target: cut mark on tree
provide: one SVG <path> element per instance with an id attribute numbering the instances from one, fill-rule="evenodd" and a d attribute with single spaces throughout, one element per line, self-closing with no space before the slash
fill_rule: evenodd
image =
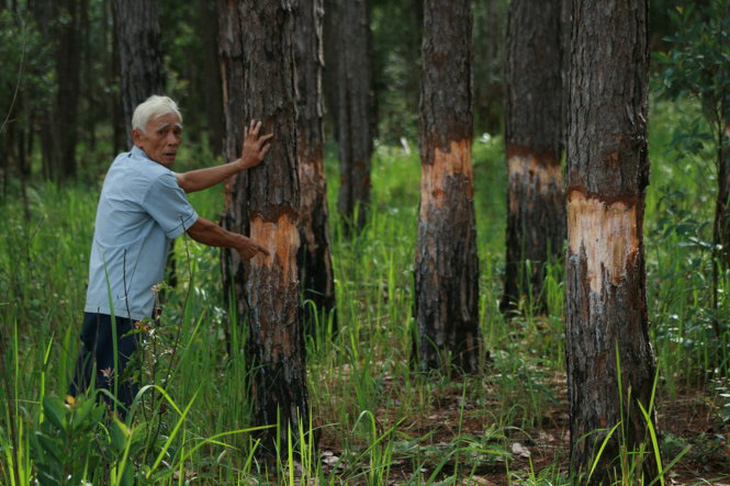
<path id="1" fill-rule="evenodd" d="M 268 257 L 256 257 L 251 261 L 252 270 L 256 272 L 256 267 L 270 269 L 277 266 L 281 271 L 282 277 L 291 282 L 298 280 L 296 258 L 300 242 L 299 232 L 291 215 L 286 212 L 279 214 L 278 221 L 267 221 L 260 216 L 254 216 L 251 221 L 251 238 L 269 250 L 270 254 Z"/>
<path id="2" fill-rule="evenodd" d="M 569 252 L 573 255 L 585 254 L 586 276 L 589 281 L 591 292 L 602 292 L 604 275 L 612 284 L 618 284 L 627 276 L 627 268 L 635 262 L 639 254 L 640 246 L 636 205 L 619 200 L 608 203 L 594 197 L 588 197 L 580 190 L 572 190 L 569 194 L 567 207 Z"/>
<path id="3" fill-rule="evenodd" d="M 422 164 L 421 192 L 422 196 L 420 218 L 425 222 L 427 212 L 430 208 L 439 209 L 444 205 L 447 195 L 446 189 L 447 178 L 463 177 L 468 183 L 467 198 L 473 198 L 473 185 L 471 140 L 465 139 L 459 141 L 451 141 L 448 151 L 442 151 L 439 147 L 434 150 L 433 164 Z"/>
<path id="4" fill-rule="evenodd" d="M 509 210 L 512 215 L 520 212 L 520 201 L 525 201 L 529 210 L 533 209 L 535 203 L 541 201 L 546 196 L 552 196 L 561 192 L 563 182 L 562 171 L 559 164 L 546 163 L 541 157 L 534 153 L 529 155 L 522 154 L 510 155 L 508 162 L 509 191 L 514 196 L 509 198 Z M 517 194 L 524 194 L 519 198 Z"/>
<path id="5" fill-rule="evenodd" d="M 532 195 L 550 195 L 561 191 L 563 179 L 560 163 L 553 156 L 541 154 L 534 151 L 513 151 L 510 147 L 508 161 L 509 184 L 510 188 L 527 186 Z M 520 201 L 511 201 L 510 210 L 516 211 L 517 207 L 512 208 Z"/>

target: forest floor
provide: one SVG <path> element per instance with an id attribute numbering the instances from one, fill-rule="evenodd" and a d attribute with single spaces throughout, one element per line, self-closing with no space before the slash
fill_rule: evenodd
<path id="1" fill-rule="evenodd" d="M 506 427 L 501 437 L 508 445 L 508 454 L 491 456 L 491 460 L 477 461 L 475 451 L 455 455 L 448 461 L 444 459 L 445 451 L 455 452 L 448 445 L 458 443 L 460 437 L 481 438 L 496 433 L 490 426 L 490 416 L 484 412 L 484 404 L 477 406 L 465 402 L 464 385 L 458 378 L 439 390 L 438 396 L 433 397 L 430 408 L 399 427 L 408 430 L 412 437 L 427 437 L 433 448 L 422 447 L 416 449 L 421 456 L 418 461 L 408 461 L 408 454 L 394 456 L 389 474 L 390 484 L 410 483 L 418 474 L 413 465 L 417 463 L 423 483 L 430 483 L 429 478 L 437 480 L 456 477 L 463 478 L 463 484 L 474 485 L 541 484 L 552 484 L 555 477 L 567 478 L 569 454 L 569 419 L 567 403 L 567 389 L 564 376 L 556 374 L 548 379 L 553 396 L 559 397 L 559 403 L 545 402 L 541 422 L 530 428 Z M 720 486 L 730 486 L 730 423 L 721 419 L 717 405 L 708 395 L 706 389 L 687 389 L 676 393 L 674 397 L 660 396 L 657 405 L 657 422 L 661 432 L 663 462 L 664 467 L 687 448 L 687 453 L 671 468 L 665 484 L 678 485 L 713 484 Z M 327 469 L 327 463 L 342 467 L 342 462 L 333 461 L 344 454 L 337 437 L 328 437 L 325 432 L 320 441 L 320 451 Z M 399 418 L 392 416 L 394 411 L 383 408 L 376 415 L 389 418 L 388 422 L 395 423 Z M 384 385 L 396 389 L 403 384 L 385 379 Z M 498 447 L 490 449 L 490 453 L 499 452 Z M 495 397 L 494 407 L 501 406 Z M 456 474 L 455 468 L 462 470 L 462 474 Z"/>

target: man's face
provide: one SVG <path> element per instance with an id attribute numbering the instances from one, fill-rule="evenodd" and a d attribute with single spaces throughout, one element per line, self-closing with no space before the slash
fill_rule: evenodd
<path id="1" fill-rule="evenodd" d="M 167 114 L 148 122 L 144 132 L 135 128 L 132 133 L 134 144 L 145 152 L 149 158 L 167 167 L 171 166 L 175 160 L 178 148 L 182 140 L 182 126 L 180 118 L 174 114 Z"/>

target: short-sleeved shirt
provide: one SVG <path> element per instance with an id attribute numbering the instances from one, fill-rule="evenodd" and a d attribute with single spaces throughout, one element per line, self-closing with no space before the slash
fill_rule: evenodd
<path id="1" fill-rule="evenodd" d="M 179 187 L 176 174 L 164 166 L 148 158 L 142 149 L 135 146 L 131 151 L 117 156 L 106 175 L 98 205 L 89 268 L 89 279 L 85 312 L 107 314 L 139 320 L 152 315 L 155 303 L 155 293 L 152 288 L 163 281 L 167 255 L 172 240 L 190 228 L 198 220 L 198 215 L 188 201 L 184 191 Z"/>

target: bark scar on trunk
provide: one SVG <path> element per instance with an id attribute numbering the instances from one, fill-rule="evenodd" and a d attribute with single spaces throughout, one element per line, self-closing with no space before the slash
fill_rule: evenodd
<path id="1" fill-rule="evenodd" d="M 558 193 L 562 190 L 563 180 L 562 169 L 559 164 L 552 163 L 555 158 L 544 159 L 537 153 L 510 154 L 508 161 L 509 189 L 516 192 L 515 188 L 527 187 L 528 196 L 543 196 Z M 513 197 L 510 201 L 510 212 L 516 214 L 519 210 L 519 198 Z M 535 200 L 531 197 L 527 198 L 530 209 Z"/>
<path id="2" fill-rule="evenodd" d="M 582 249 L 585 255 L 587 275 L 592 292 L 602 292 L 604 276 L 612 283 L 617 285 L 626 277 L 629 265 L 633 265 L 639 255 L 640 245 L 637 221 L 637 207 L 620 200 L 608 203 L 593 197 L 587 197 L 581 191 L 573 190 L 569 193 L 567 208 L 569 253 L 573 255 L 579 255 Z"/>
<path id="3" fill-rule="evenodd" d="M 252 218 L 250 234 L 252 239 L 269 250 L 270 255 L 266 257 L 257 256 L 251 262 L 252 271 L 265 267 L 269 269 L 275 266 L 281 269 L 281 275 L 287 280 L 287 284 L 298 280 L 296 258 L 300 242 L 299 232 L 295 223 L 287 212 L 282 212 L 277 221 L 267 221 L 257 215 Z"/>
<path id="4" fill-rule="evenodd" d="M 446 198 L 446 179 L 462 176 L 468 181 L 468 198 L 473 198 L 473 186 L 471 140 L 463 139 L 464 140 L 451 142 L 448 151 L 443 151 L 439 148 L 435 148 L 434 152 L 433 163 L 422 164 L 421 192 L 422 196 L 421 207 L 421 221 L 426 220 L 426 215 L 429 208 L 439 209 L 443 206 Z"/>

